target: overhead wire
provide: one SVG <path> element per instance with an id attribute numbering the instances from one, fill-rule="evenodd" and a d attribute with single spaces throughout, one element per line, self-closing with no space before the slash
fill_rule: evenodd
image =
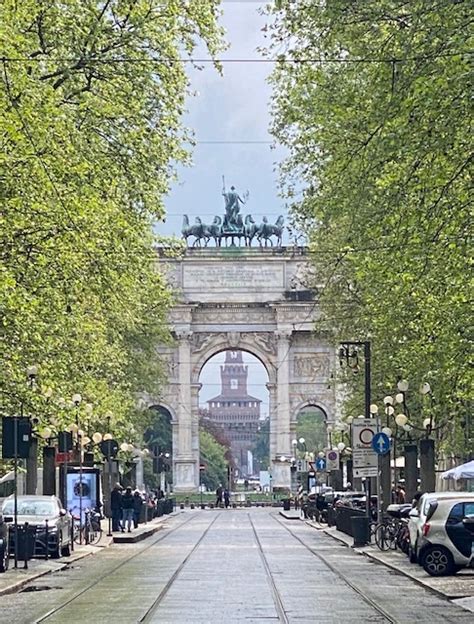
<path id="1" fill-rule="evenodd" d="M 404 57 L 391 56 L 383 57 L 358 57 L 354 58 L 346 57 L 323 57 L 293 58 L 282 55 L 272 58 L 228 58 L 194 57 L 130 58 L 109 58 L 87 57 L 83 62 L 98 63 L 106 65 L 123 64 L 173 64 L 177 63 L 192 64 L 234 64 L 238 63 L 247 64 L 251 63 L 258 64 L 310 64 L 314 63 L 325 64 L 370 64 L 374 63 L 387 64 L 410 62 L 416 62 L 424 60 L 433 60 L 473 54 L 474 50 L 457 50 L 446 52 L 434 53 L 430 55 L 416 55 Z M 18 56 L 4 56 L 0 57 L 1 62 L 16 63 L 38 63 L 47 61 L 53 63 L 77 63 L 79 58 L 70 56 L 64 57 L 50 57 L 44 55 L 34 57 Z"/>

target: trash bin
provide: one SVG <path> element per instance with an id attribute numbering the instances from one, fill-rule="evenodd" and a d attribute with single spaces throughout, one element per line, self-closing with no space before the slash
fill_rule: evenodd
<path id="1" fill-rule="evenodd" d="M 290 499 L 287 498 L 282 500 L 283 504 L 283 510 L 285 511 L 289 511 L 290 509 Z"/>
<path id="2" fill-rule="evenodd" d="M 17 533 L 16 537 L 17 541 L 16 551 L 18 560 L 28 561 L 34 556 L 36 536 L 36 527 L 28 525 L 28 522 L 23 525 L 17 525 Z M 12 525 L 10 538 L 11 537 L 13 544 L 15 543 L 15 529 Z"/>
<path id="3" fill-rule="evenodd" d="M 358 547 L 365 546 L 369 541 L 369 520 L 367 516 L 351 516 L 350 520 L 351 520 L 352 535 L 354 540 L 353 547 Z"/>
<path id="4" fill-rule="evenodd" d="M 157 501 L 156 510 L 156 515 L 157 517 L 161 517 L 164 513 L 165 501 L 164 499 L 160 499 Z"/>

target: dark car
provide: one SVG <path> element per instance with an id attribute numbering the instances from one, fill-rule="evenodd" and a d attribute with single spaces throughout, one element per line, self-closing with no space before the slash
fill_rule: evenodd
<path id="1" fill-rule="evenodd" d="M 0 513 L 0 573 L 4 572 L 8 569 L 9 559 L 9 536 L 8 525 L 4 520 L 2 515 Z"/>
<path id="2" fill-rule="evenodd" d="M 36 536 L 34 552 L 34 556 L 46 555 L 46 548 L 49 557 L 58 558 L 62 555 L 70 556 L 71 533 L 72 521 L 71 517 L 63 507 L 59 499 L 55 496 L 24 495 L 17 497 L 17 524 L 22 527 L 26 522 L 31 527 L 36 527 Z M 4 520 L 11 525 L 14 521 L 14 497 L 10 496 L 4 501 L 2 509 Z M 10 553 L 14 553 L 14 531 L 10 530 Z"/>

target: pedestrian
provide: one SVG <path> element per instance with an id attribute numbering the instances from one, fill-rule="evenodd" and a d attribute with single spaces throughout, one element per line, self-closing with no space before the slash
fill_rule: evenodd
<path id="1" fill-rule="evenodd" d="M 398 484 L 396 490 L 396 503 L 399 504 L 404 504 L 406 499 L 406 493 L 401 484 Z"/>
<path id="2" fill-rule="evenodd" d="M 134 497 L 132 493 L 132 488 L 128 485 L 122 497 L 122 510 L 123 516 L 122 520 L 123 524 L 122 533 L 124 530 L 126 524 L 128 532 L 131 532 L 131 527 L 134 516 Z"/>
<path id="3" fill-rule="evenodd" d="M 224 505 L 226 509 L 229 507 L 230 503 L 230 494 L 227 488 L 226 488 L 223 493 L 224 501 Z"/>
<path id="4" fill-rule="evenodd" d="M 221 484 L 220 483 L 218 487 L 216 490 L 216 507 L 220 507 L 222 504 L 223 492 L 223 488 Z"/>
<path id="5" fill-rule="evenodd" d="M 111 493 L 110 499 L 110 503 L 112 523 L 112 531 L 118 531 L 123 530 L 121 523 L 122 515 L 122 487 L 120 483 L 116 483 Z"/>
<path id="6" fill-rule="evenodd" d="M 140 520 L 141 512 L 143 504 L 143 499 L 139 491 L 135 490 L 133 497 L 133 514 L 134 528 L 138 527 Z"/>

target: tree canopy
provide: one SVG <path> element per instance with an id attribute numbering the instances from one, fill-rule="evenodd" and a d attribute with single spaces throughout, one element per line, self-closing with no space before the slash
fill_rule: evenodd
<path id="1" fill-rule="evenodd" d="M 291 204 L 295 222 L 310 232 L 310 251 L 318 277 L 316 285 L 323 314 L 320 328 L 333 331 L 338 340 L 371 340 L 373 356 L 373 399 L 380 400 L 395 389 L 397 380 L 405 377 L 410 383 L 408 398 L 413 419 L 419 424 L 424 406 L 416 390 L 421 382 L 430 382 L 433 393 L 423 415 L 434 415 L 444 444 L 461 453 L 469 452 L 469 437 L 465 430 L 472 394 L 470 327 L 472 288 L 470 268 L 470 176 L 472 165 L 470 31 L 473 16 L 472 3 L 466 1 L 384 0 L 305 2 L 279 1 L 269 11 L 270 54 L 278 59 L 273 74 L 273 132 L 277 140 L 289 148 L 289 156 L 281 167 L 282 185 Z M 361 411 L 361 377 L 350 376 L 354 392 L 345 409 Z"/>
<path id="2" fill-rule="evenodd" d="M 163 216 L 163 199 L 172 178 L 174 164 L 188 159 L 182 143 L 189 135 L 181 121 L 189 85 L 182 57 L 188 58 L 199 41 L 205 42 L 212 57 L 220 48 L 220 29 L 217 25 L 218 1 L 194 2 L 146 0 L 5 0 L 0 5 L 0 142 L 0 231 L 1 403 L 6 413 L 18 413 L 20 401 L 43 418 L 54 413 L 57 421 L 70 421 L 72 417 L 57 409 L 55 398 L 78 392 L 94 405 L 94 415 L 88 417 L 88 426 L 102 426 L 105 410 L 113 412 L 112 424 L 120 425 L 124 435 L 130 434 L 125 415 L 130 414 L 137 391 L 156 389 L 161 374 L 155 345 L 167 339 L 166 311 L 171 295 L 156 267 L 152 226 Z M 26 390 L 25 369 L 38 363 L 42 389 L 52 388 L 52 398 L 47 402 Z"/>

